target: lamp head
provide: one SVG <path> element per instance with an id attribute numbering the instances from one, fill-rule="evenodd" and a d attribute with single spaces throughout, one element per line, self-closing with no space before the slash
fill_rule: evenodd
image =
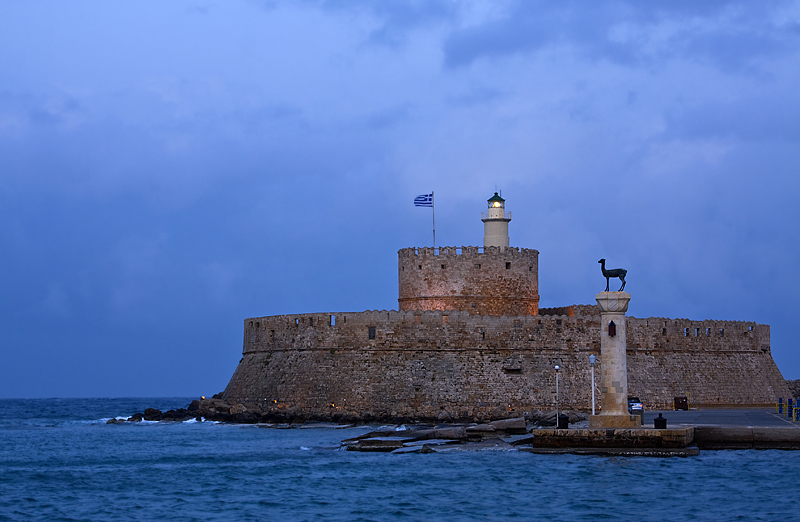
<path id="1" fill-rule="evenodd" d="M 596 358 L 594 354 L 591 354 L 589 358 L 590 364 L 593 365 L 595 364 Z"/>

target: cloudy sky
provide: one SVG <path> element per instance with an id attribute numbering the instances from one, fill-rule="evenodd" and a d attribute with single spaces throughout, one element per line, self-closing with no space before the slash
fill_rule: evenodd
<path id="1" fill-rule="evenodd" d="M 39 1 L 0 3 L 0 347 L 0 397 L 171 396 L 209 395 L 223 389 L 240 358 L 243 319 L 260 315 L 397 308 L 397 249 L 432 244 L 430 210 L 412 206 L 414 196 L 435 190 L 437 245 L 482 244 L 481 212 L 495 189 L 506 197 L 512 245 L 539 249 L 541 306 L 589 303 L 604 286 L 597 259 L 629 269 L 630 316 L 758 321 L 772 326 L 772 354 L 786 378 L 800 378 L 798 278 L 800 267 L 800 3 L 793 1 L 662 1 L 408 0 L 404 1 Z"/>

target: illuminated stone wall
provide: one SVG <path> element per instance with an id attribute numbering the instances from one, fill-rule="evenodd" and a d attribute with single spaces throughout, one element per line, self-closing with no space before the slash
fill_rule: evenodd
<path id="1" fill-rule="evenodd" d="M 486 419 L 512 415 L 533 409 L 552 409 L 555 405 L 554 364 L 561 366 L 560 395 L 562 407 L 587 410 L 591 403 L 589 354 L 597 355 L 596 377 L 600 376 L 599 317 L 594 306 L 574 306 L 575 316 L 480 316 L 458 311 L 375 311 L 354 313 L 285 315 L 246 319 L 243 358 L 222 396 L 241 401 L 274 401 L 299 411 L 324 412 L 331 408 L 388 417 L 438 418 L 444 411 L 456 418 Z M 771 357 L 769 327 L 751 322 L 627 318 L 629 394 L 639 396 L 648 409 L 671 407 L 673 397 L 688 394 L 691 402 L 712 405 L 772 404 L 779 396 L 790 397 L 786 384 Z"/>
<path id="2" fill-rule="evenodd" d="M 399 310 L 462 310 L 471 314 L 496 316 L 507 315 L 536 315 L 538 311 L 538 251 L 533 249 L 489 247 L 472 247 L 408 248 L 398 251 Z"/>

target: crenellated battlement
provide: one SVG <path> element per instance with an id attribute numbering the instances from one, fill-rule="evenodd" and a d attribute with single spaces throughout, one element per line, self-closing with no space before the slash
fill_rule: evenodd
<path id="1" fill-rule="evenodd" d="M 249 318 L 245 320 L 244 353 L 316 347 L 334 347 L 338 350 L 380 348 L 393 350 L 448 349 L 466 350 L 492 348 L 512 350 L 520 349 L 590 351 L 599 349 L 599 315 L 576 316 L 562 315 L 534 316 L 479 316 L 461 311 L 420 311 L 374 310 L 361 312 L 298 314 Z M 628 351 L 655 351 L 770 352 L 770 327 L 753 322 L 708 320 L 703 321 L 657 318 L 642 319 L 628 316 Z"/>
<path id="2" fill-rule="evenodd" d="M 429 247 L 412 247 L 400 249 L 398 253 L 399 258 L 408 258 L 422 256 L 462 256 L 483 255 L 487 254 L 492 255 L 497 255 L 502 254 L 513 258 L 516 254 L 522 257 L 528 257 L 532 255 L 538 256 L 539 252 L 533 249 L 514 247 L 501 247 L 491 246 L 487 247 L 473 246 L 444 246 L 435 248 Z"/>

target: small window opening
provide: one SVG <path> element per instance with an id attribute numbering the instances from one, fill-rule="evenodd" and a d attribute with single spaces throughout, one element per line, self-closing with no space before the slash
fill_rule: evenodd
<path id="1" fill-rule="evenodd" d="M 695 328 L 695 337 L 699 337 L 700 333 L 700 328 Z"/>
<path id="2" fill-rule="evenodd" d="M 274 340 L 275 336 L 275 330 L 270 330 L 270 339 L 273 340 Z"/>
<path id="3" fill-rule="evenodd" d="M 252 322 L 254 321 L 250 321 L 249 324 L 252 329 L 254 323 Z"/>
<path id="4" fill-rule="evenodd" d="M 309 326 L 313 326 L 313 320 L 314 322 L 313 318 L 309 318 Z"/>
<path id="5" fill-rule="evenodd" d="M 529 269 L 529 271 L 532 271 L 532 266 L 530 266 Z"/>
<path id="6" fill-rule="evenodd" d="M 711 332 L 711 328 L 706 328 L 706 336 L 709 336 L 710 338 Z"/>
<path id="7" fill-rule="evenodd" d="M 255 324 L 255 328 L 258 329 L 260 328 L 260 322 L 256 322 Z"/>
<path id="8" fill-rule="evenodd" d="M 368 337 L 370 340 L 374 340 L 376 337 L 376 327 L 372 326 L 368 327 Z"/>
<path id="9" fill-rule="evenodd" d="M 481 264 L 477 263 L 474 266 L 475 269 L 479 269 L 481 268 Z"/>
<path id="10" fill-rule="evenodd" d="M 422 270 L 422 265 L 418 265 L 418 269 L 421 270 Z"/>
<path id="11" fill-rule="evenodd" d="M 336 324 L 336 320 L 335 315 L 330 315 L 330 326 L 335 326 Z"/>
<path id="12" fill-rule="evenodd" d="M 505 267 L 506 269 L 510 269 L 511 268 L 511 264 L 510 262 L 506 262 Z"/>
<path id="13" fill-rule="evenodd" d="M 725 329 L 721 328 L 719 330 L 720 337 L 723 337 L 724 335 L 724 330 Z"/>
<path id="14" fill-rule="evenodd" d="M 666 328 L 662 328 L 662 336 L 666 336 L 667 334 L 667 330 Z"/>
<path id="15" fill-rule="evenodd" d="M 689 329 L 688 327 L 684 329 L 685 332 L 685 336 L 688 337 L 689 337 Z"/>
<path id="16" fill-rule="evenodd" d="M 522 374 L 522 370 L 517 368 L 504 368 L 503 370 L 505 374 L 518 375 Z"/>
<path id="17" fill-rule="evenodd" d="M 752 333 L 753 329 L 753 326 L 750 326 L 749 328 L 749 332 L 750 330 Z"/>
<path id="18" fill-rule="evenodd" d="M 441 269 L 445 269 L 446 265 L 444 264 L 442 264 L 441 267 Z"/>

